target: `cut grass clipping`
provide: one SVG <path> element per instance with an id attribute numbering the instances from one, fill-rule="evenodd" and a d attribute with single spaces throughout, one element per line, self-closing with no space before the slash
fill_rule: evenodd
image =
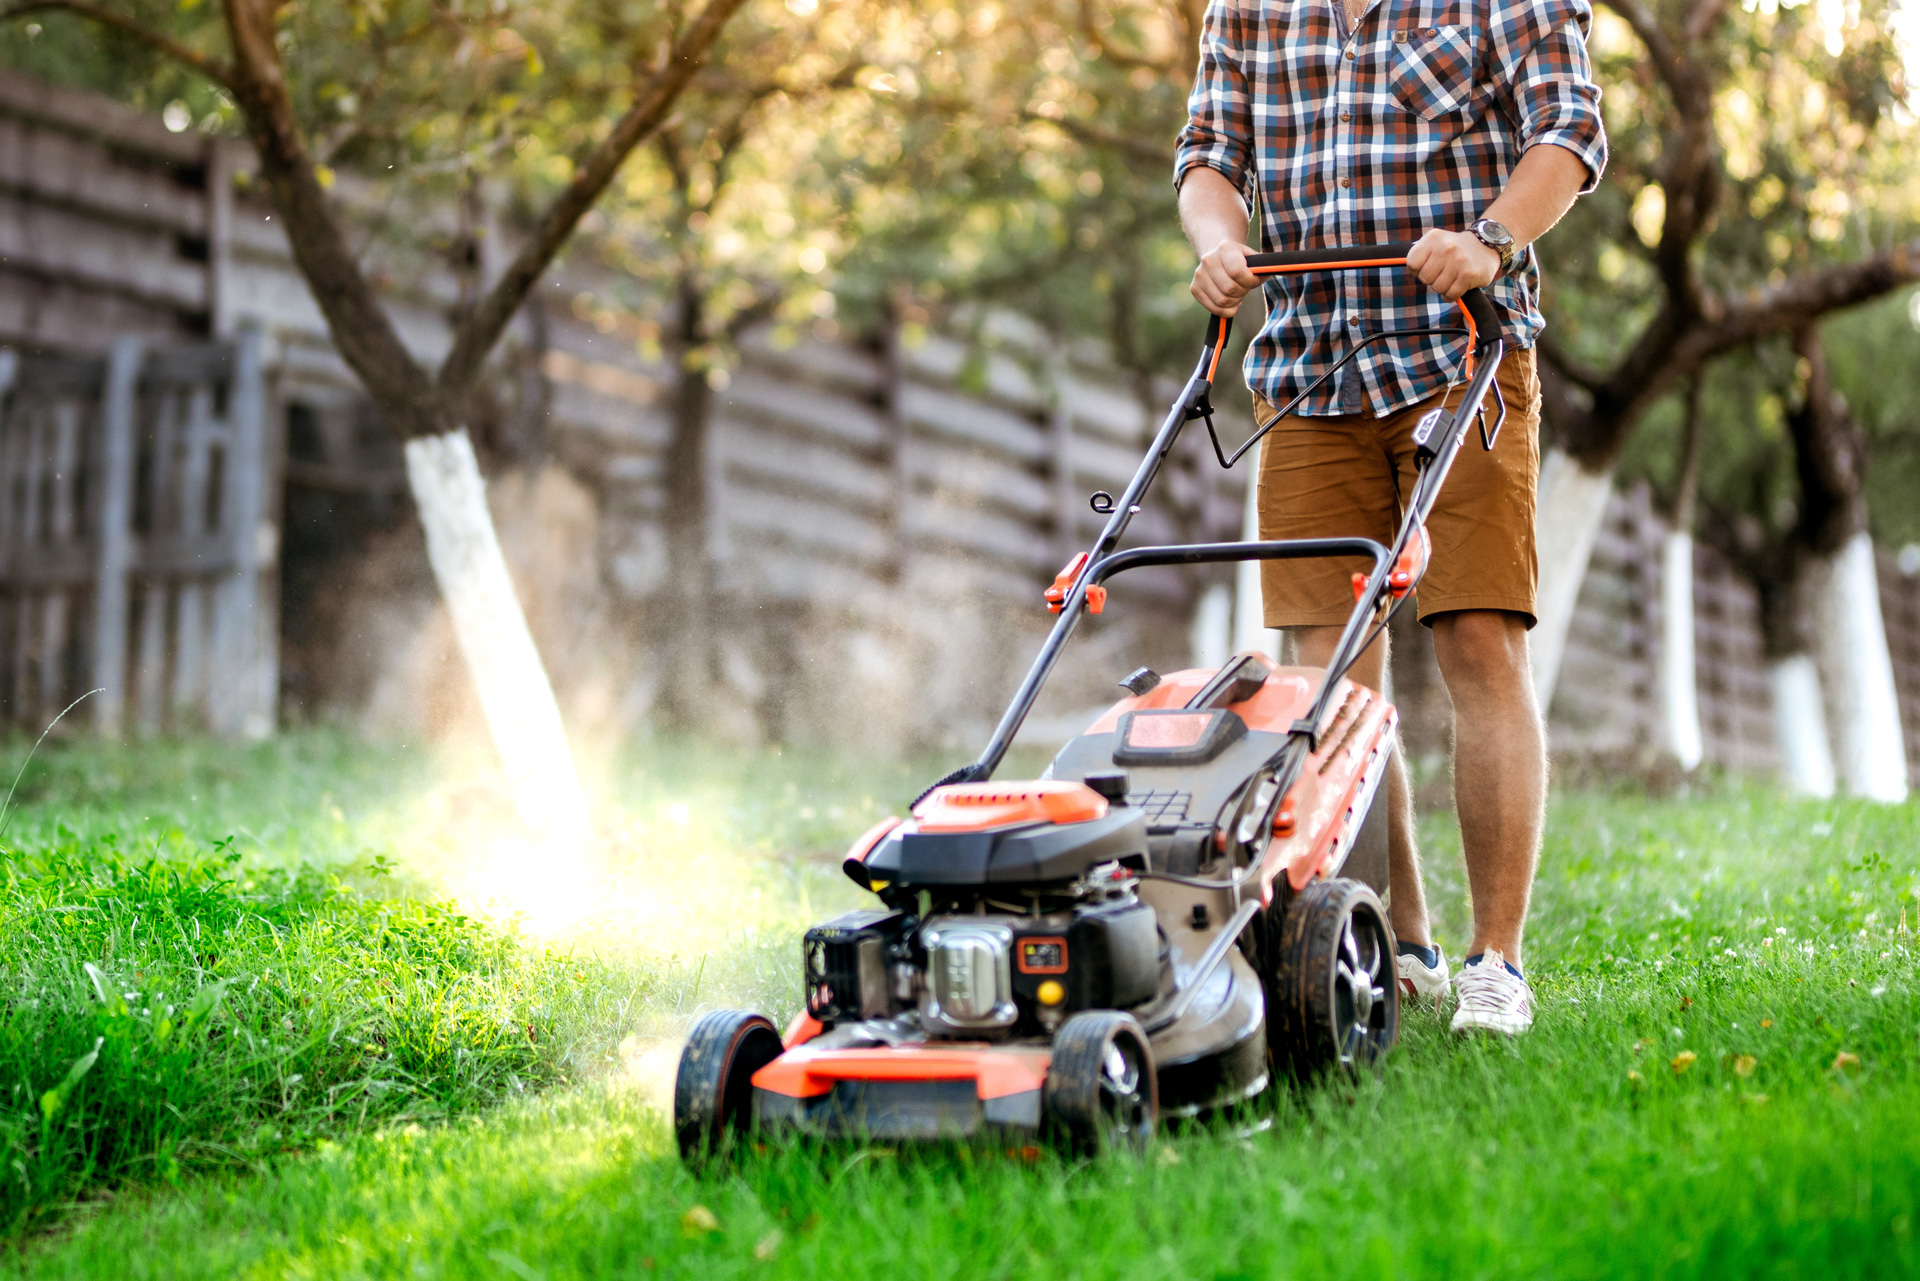
<path id="1" fill-rule="evenodd" d="M 508 935 L 432 902 L 365 900 L 320 872 L 239 869 L 239 856 L 219 848 L 197 857 L 131 859 L 110 839 L 86 845 L 70 835 L 39 854 L 8 858 L 0 896 L 0 1139 L 0 1223 L 15 1230 L 92 1190 L 134 1179 L 177 1179 L 185 1169 L 244 1165 L 374 1122 L 448 1117 L 557 1078 L 552 968 Z"/>

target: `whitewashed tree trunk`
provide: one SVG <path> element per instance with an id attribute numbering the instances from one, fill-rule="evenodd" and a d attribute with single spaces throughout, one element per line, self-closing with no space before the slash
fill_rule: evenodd
<path id="1" fill-rule="evenodd" d="M 1802 583 L 1814 661 L 1818 668 L 1838 780 L 1850 794 L 1888 803 L 1902 803 L 1907 797 L 1907 765 L 1892 668 L 1880 603 L 1874 551 L 1870 535 L 1864 531 L 1853 536 L 1833 558 L 1810 565 Z"/>
<path id="2" fill-rule="evenodd" d="M 1693 540 L 1687 531 L 1675 531 L 1666 537 L 1663 548 L 1662 599 L 1662 639 L 1660 653 L 1660 690 L 1664 746 L 1684 770 L 1693 771 L 1704 757 L 1695 678 L 1695 624 L 1693 590 Z"/>
<path id="3" fill-rule="evenodd" d="M 1769 671 L 1776 737 L 1781 756 L 1784 781 L 1792 794 L 1819 798 L 1832 797 L 1835 789 L 1834 766 L 1828 739 L 1819 671 L 1810 655 L 1796 654 L 1774 662 Z"/>
<path id="4" fill-rule="evenodd" d="M 1216 668 L 1224 664 L 1232 653 L 1234 592 L 1223 584 L 1213 584 L 1206 588 L 1196 606 L 1190 636 L 1190 644 L 1193 666 L 1203 668 Z"/>
<path id="5" fill-rule="evenodd" d="M 410 486 L 424 525 L 429 557 L 517 807 L 524 821 L 551 846 L 579 848 L 587 832 L 587 806 L 552 688 L 536 648 L 502 553 L 486 501 L 485 486 L 467 432 L 412 439 L 404 448 Z"/>
<path id="6" fill-rule="evenodd" d="M 1259 561 L 1247 561 L 1237 564 L 1232 648 L 1234 652 L 1258 651 L 1276 659 L 1280 656 L 1279 631 L 1265 627 Z M 1257 451 L 1250 459 L 1243 519 L 1242 540 L 1255 541 L 1259 539 L 1258 505 L 1259 455 Z"/>
<path id="7" fill-rule="evenodd" d="M 1536 695 L 1543 716 L 1550 707 L 1578 594 L 1604 517 L 1611 486 L 1611 471 L 1593 473 L 1559 449 L 1550 449 L 1542 463 L 1537 496 L 1536 527 L 1539 579 L 1536 604 L 1537 622 L 1528 640 Z"/>

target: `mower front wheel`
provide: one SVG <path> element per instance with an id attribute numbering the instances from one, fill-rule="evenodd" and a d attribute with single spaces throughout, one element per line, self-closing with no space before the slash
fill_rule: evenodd
<path id="1" fill-rule="evenodd" d="M 1151 1138 L 1157 1122 L 1158 1102 L 1157 1075 L 1147 1034 L 1135 1018 L 1118 1010 L 1093 1010 L 1075 1014 L 1062 1025 L 1054 1040 L 1051 1061 L 1042 1096 L 1044 1114 L 1073 1147 L 1086 1152 L 1143 1148 Z"/>
<path id="2" fill-rule="evenodd" d="M 1357 881 L 1335 878 L 1310 883 L 1288 906 L 1280 923 L 1279 942 L 1269 980 L 1269 1028 L 1275 1060 L 1304 1079 L 1331 1067 L 1352 1070 L 1375 1061 L 1392 1048 L 1398 1038 L 1399 990 L 1394 969 L 1395 940 L 1382 903 L 1372 889 Z"/>
<path id="3" fill-rule="evenodd" d="M 767 1017 L 745 1011 L 719 1010 L 708 1013 L 696 1023 L 681 1056 L 675 1084 L 674 1117 L 677 1142 L 682 1159 L 692 1165 L 723 1153 L 749 1129 L 752 1121 L 752 1075 L 779 1056 L 784 1048 L 779 1034 Z"/>

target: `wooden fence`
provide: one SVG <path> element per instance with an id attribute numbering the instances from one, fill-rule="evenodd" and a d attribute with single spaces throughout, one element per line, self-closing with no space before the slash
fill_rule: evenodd
<path id="1" fill-rule="evenodd" d="M 78 713 L 106 733 L 194 728 L 255 737 L 272 729 L 274 699 L 272 476 L 259 337 L 249 332 L 235 344 L 156 346 L 122 337 L 103 358 L 11 357 L 0 368 L 0 701 L 0 719 L 35 730 L 85 694 L 92 703 Z"/>
<path id="2" fill-rule="evenodd" d="M 179 133 L 108 101 L 0 73 L 0 345 L 46 354 L 17 359 L 0 437 L 6 504 L 0 542 L 0 715 L 29 724 L 95 686 L 94 722 L 149 730 L 196 721 L 227 730 L 260 730 L 272 719 L 278 582 L 350 577 L 370 543 L 339 537 L 349 527 L 406 534 L 400 458 L 332 347 L 240 143 Z M 964 748 L 977 742 L 1045 627 L 1037 591 L 1097 523 L 1086 494 L 1120 487 L 1171 388 L 1141 385 L 1089 347 L 1064 347 L 1003 316 L 966 341 L 905 328 L 865 342 L 832 326 L 755 329 L 721 375 L 708 465 L 709 553 L 724 594 L 719 668 L 761 731 L 871 748 Z M 508 391 L 504 435 L 557 462 L 592 497 L 594 541 L 578 592 L 534 627 L 565 700 L 609 647 L 636 648 L 669 570 L 660 518 L 668 407 L 679 371 L 582 240 L 513 327 L 496 366 Z M 1660 520 L 1643 488 L 1615 495 L 1580 599 L 1550 727 L 1561 760 L 1647 761 L 1657 748 Z M 449 318 L 511 247 L 509 229 L 479 236 L 448 208 L 402 208 L 380 187 L 343 174 L 335 190 L 366 227 L 398 332 L 425 362 L 446 350 Z M 1708 548 L 1696 550 L 1697 673 L 1708 762 L 1761 775 L 1778 768 L 1754 591 Z M 1163 570 L 1122 579 L 1109 612 L 1091 623 L 1038 718 L 1036 738 L 1058 737 L 1134 663 L 1181 664 L 1200 573 Z M 1134 530 L 1141 541 L 1236 536 L 1246 477 L 1218 472 L 1190 438 Z M 1883 560 L 1883 601 L 1903 706 L 1920 709 L 1920 582 Z M 1445 706 L 1418 628 L 1404 636 L 1394 678 L 1415 725 L 1445 726 Z M 328 635 L 376 668 L 401 662 L 394 630 L 357 617 Z M 645 719 L 650 665 L 643 654 L 622 677 L 621 724 Z M 404 579 L 421 616 L 433 609 L 415 534 Z M 295 684 L 305 709 L 359 696 L 304 675 Z M 387 606 L 340 591 L 292 619 Z M 135 445 L 104 472 L 112 419 Z M 1920 714 L 1908 710 L 1909 757 L 1920 779 Z M 125 492 L 128 523 L 110 530 L 108 494 Z M 522 560 L 523 582 L 536 585 L 549 568 Z M 621 620 L 611 633 L 589 629 L 585 617 Z M 425 705 L 417 690 L 388 705 Z"/>
<path id="3" fill-rule="evenodd" d="M 869 341 L 835 332 L 830 320 L 796 331 L 770 326 L 747 335 L 718 395 L 708 473 L 709 553 L 725 598 L 721 669 L 764 728 L 786 735 L 865 724 L 867 746 L 942 745 L 975 737 L 1047 621 L 1037 593 L 1096 523 L 1086 498 L 1097 487 L 1117 492 L 1171 387 L 1142 388 L 1091 350 L 1056 344 L 1002 316 L 970 344 L 906 329 Z M 0 74 L 0 345 L 92 359 L 113 333 L 171 347 L 201 335 L 227 341 L 244 322 L 261 333 L 266 421 L 284 440 L 285 514 L 283 575 L 304 593 L 317 575 L 350 573 L 359 545 L 325 533 L 355 523 L 354 503 L 406 520 L 397 447 L 376 426 L 301 280 L 242 144 L 170 131 L 113 103 Z M 597 524 L 598 595 L 571 611 L 645 622 L 668 572 L 660 518 L 665 441 L 678 361 L 646 340 L 646 322 L 616 298 L 622 283 L 582 240 L 512 328 L 496 366 L 519 393 L 502 434 L 559 463 L 592 494 Z M 410 349 L 430 363 L 447 347 L 450 317 L 511 248 L 511 228 L 467 226 L 447 208 L 404 208 L 392 192 L 344 173 L 333 191 L 369 231 L 386 301 Z M 1188 603 L 1206 571 L 1151 570 L 1128 577 L 1090 638 L 1088 665 L 1067 674 L 1047 707 L 1062 714 L 1104 695 L 1128 647 L 1165 666 L 1184 659 Z M 1201 468 L 1197 442 L 1176 461 L 1158 504 L 1135 524 L 1140 539 L 1233 536 L 1245 477 Z M 558 618 L 538 637 L 563 695 L 597 659 L 579 650 L 574 622 Z M 308 708 L 324 707 L 337 692 L 300 651 L 296 684 Z M 391 629 L 354 625 L 335 630 L 339 646 L 391 645 Z M 621 698 L 628 722 L 646 713 L 645 661 L 636 688 Z M 319 568 L 301 559 L 324 542 L 343 563 Z M 614 640 L 638 645 L 637 623 Z M 370 652 L 362 665 L 400 661 Z"/>

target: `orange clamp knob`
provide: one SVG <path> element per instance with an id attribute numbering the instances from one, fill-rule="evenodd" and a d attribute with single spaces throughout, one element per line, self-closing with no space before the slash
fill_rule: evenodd
<path id="1" fill-rule="evenodd" d="M 1388 578 L 1389 589 L 1395 599 L 1404 598 L 1414 587 L 1423 575 L 1431 555 L 1431 541 L 1426 529 L 1423 524 L 1417 531 L 1417 537 L 1411 541 L 1396 562 Z"/>
<path id="2" fill-rule="evenodd" d="M 1083 551 L 1077 554 L 1056 576 L 1052 584 L 1044 594 L 1049 613 L 1059 613 L 1063 609 L 1065 600 L 1089 558 L 1089 554 Z M 1100 591 L 1104 601 L 1104 590 L 1090 587 L 1089 596 L 1095 591 Z M 1098 613 L 1100 609 L 1096 608 L 1092 611 Z"/>

